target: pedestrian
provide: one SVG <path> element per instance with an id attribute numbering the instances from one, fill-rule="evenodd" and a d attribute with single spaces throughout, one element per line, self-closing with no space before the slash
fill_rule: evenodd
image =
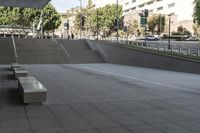
<path id="1" fill-rule="evenodd" d="M 70 35 L 68 35 L 68 40 L 70 40 Z"/>
<path id="2" fill-rule="evenodd" d="M 72 40 L 74 39 L 74 35 L 73 32 L 71 36 Z"/>

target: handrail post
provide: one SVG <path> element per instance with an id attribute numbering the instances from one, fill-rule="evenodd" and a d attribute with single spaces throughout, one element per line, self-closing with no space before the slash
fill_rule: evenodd
<path id="1" fill-rule="evenodd" d="M 197 52 L 197 56 L 200 56 L 200 51 L 198 49 Z"/>

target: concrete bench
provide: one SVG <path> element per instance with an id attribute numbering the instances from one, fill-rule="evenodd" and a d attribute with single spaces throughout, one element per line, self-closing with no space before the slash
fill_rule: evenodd
<path id="1" fill-rule="evenodd" d="M 18 63 L 12 63 L 11 66 L 11 70 L 13 70 L 14 72 L 14 68 L 21 68 L 21 65 Z"/>
<path id="2" fill-rule="evenodd" d="M 33 77 L 19 77 L 18 80 L 18 84 L 22 98 L 23 98 L 23 102 L 28 104 L 29 103 L 37 103 L 41 102 L 46 101 L 46 95 L 47 91 L 46 87 L 41 84 L 38 80 Z"/>
<path id="3" fill-rule="evenodd" d="M 27 77 L 28 75 L 28 71 L 25 70 L 21 68 L 14 68 L 14 72 L 13 72 L 15 80 L 16 79 L 18 79 L 20 77 Z"/>

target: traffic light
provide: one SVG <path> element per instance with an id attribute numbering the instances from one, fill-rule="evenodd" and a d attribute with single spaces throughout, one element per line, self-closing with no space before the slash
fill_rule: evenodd
<path id="1" fill-rule="evenodd" d="M 118 19 L 116 17 L 114 21 L 115 31 L 117 31 L 119 27 Z"/>
<path id="2" fill-rule="evenodd" d="M 141 10 L 143 11 L 138 14 L 142 17 L 148 17 L 149 13 L 148 9 L 143 9 L 145 10 Z"/>
<path id="3" fill-rule="evenodd" d="M 148 9 L 145 9 L 144 12 L 144 17 L 148 17 Z"/>
<path id="4" fill-rule="evenodd" d="M 83 28 L 85 24 L 85 17 L 83 16 L 81 16 L 81 28 Z"/>
<path id="5" fill-rule="evenodd" d="M 65 23 L 64 24 L 64 28 L 67 30 L 69 30 L 69 22 Z"/>

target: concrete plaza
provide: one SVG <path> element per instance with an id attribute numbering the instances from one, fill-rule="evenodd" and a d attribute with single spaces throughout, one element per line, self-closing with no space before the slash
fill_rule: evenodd
<path id="1" fill-rule="evenodd" d="M 42 104 L 33 104 L 23 105 L 21 99 L 16 81 L 12 79 L 12 73 L 9 65 L 0 65 L 0 133 L 200 133 L 200 92 L 199 85 L 200 77 L 199 75 L 144 68 L 133 67 L 109 64 L 74 64 L 72 65 L 26 65 L 22 67 L 29 71 L 30 75 L 34 76 L 39 80 L 48 88 L 47 101 Z"/>

